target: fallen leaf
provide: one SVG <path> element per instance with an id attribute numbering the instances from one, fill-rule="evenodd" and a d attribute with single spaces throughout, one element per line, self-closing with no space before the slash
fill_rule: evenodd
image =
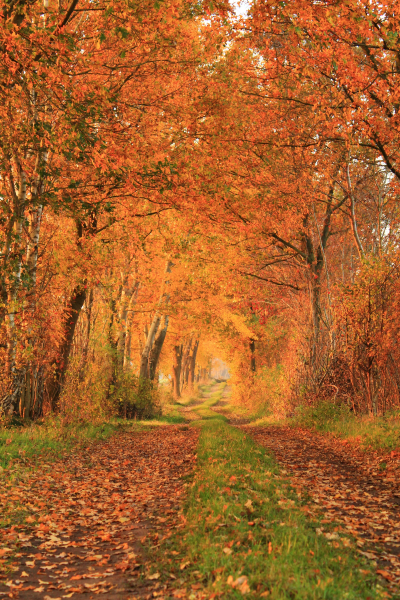
<path id="1" fill-rule="evenodd" d="M 246 594 L 250 592 L 250 588 L 248 584 L 248 578 L 245 576 L 240 576 L 233 582 L 232 587 L 239 590 L 242 594 Z"/>
<path id="2" fill-rule="evenodd" d="M 25 520 L 26 520 L 27 523 L 32 523 L 36 522 L 36 521 L 35 517 L 34 517 L 30 515 L 28 515 Z"/>
<path id="3" fill-rule="evenodd" d="M 388 571 L 384 570 L 377 570 L 376 573 L 380 575 L 389 581 L 395 580 L 394 579 L 394 578 Z"/>

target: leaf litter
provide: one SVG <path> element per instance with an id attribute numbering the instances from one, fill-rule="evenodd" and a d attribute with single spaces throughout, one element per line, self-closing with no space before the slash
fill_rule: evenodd
<path id="1" fill-rule="evenodd" d="M 21 506 L 30 513 L 23 523 L 11 525 L 0 530 L 0 598 L 51 600 L 64 598 L 93 599 L 105 594 L 108 600 L 130 600 L 162 596 L 162 585 L 158 580 L 161 575 L 151 569 L 151 552 L 180 527 L 184 527 L 181 510 L 186 484 L 182 478 L 194 470 L 198 429 L 175 426 L 167 426 L 145 431 L 124 432 L 103 442 L 97 442 L 87 449 L 55 462 L 43 462 L 31 472 L 17 470 L 12 481 L 7 472 L 3 473 L 0 490 L 0 510 L 3 515 L 12 507 Z"/>
<path id="2" fill-rule="evenodd" d="M 341 534 L 348 533 L 355 537 L 358 551 L 367 558 L 375 562 L 376 572 L 387 581 L 391 590 L 397 594 L 400 581 L 400 451 L 384 455 L 378 452 L 365 452 L 349 442 L 300 428 L 244 426 L 244 430 L 257 442 L 273 452 L 279 464 L 289 471 L 291 483 L 298 493 L 308 498 L 308 505 L 302 508 L 312 516 L 323 517 L 317 533 L 326 537 L 335 547 L 340 548 L 339 542 L 350 544 L 352 539 L 331 531 L 331 524 L 341 522 Z"/>

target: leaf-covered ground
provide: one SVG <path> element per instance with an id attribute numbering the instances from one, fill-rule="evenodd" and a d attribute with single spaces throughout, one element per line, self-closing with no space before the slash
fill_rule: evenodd
<path id="1" fill-rule="evenodd" d="M 34 471 L 18 468 L 14 472 L 6 471 L 1 482 L 0 507 L 2 518 L 23 521 L 18 525 L 5 526 L 0 532 L 0 559 L 1 563 L 0 596 L 13 598 L 46 600 L 60 598 L 95 598 L 102 594 L 108 600 L 156 597 L 160 584 L 146 557 L 150 542 L 155 547 L 184 523 L 179 514 L 185 489 L 184 476 L 193 470 L 198 433 L 196 429 L 185 426 L 171 426 L 119 434 L 106 441 L 96 443 L 84 453 L 80 451 L 62 461 L 41 463 Z"/>
<path id="2" fill-rule="evenodd" d="M 306 430 L 283 427 L 254 427 L 248 426 L 243 429 L 260 444 L 273 451 L 278 463 L 287 469 L 290 474 L 292 485 L 304 494 L 308 494 L 310 499 L 308 511 L 312 513 L 323 512 L 323 523 L 341 521 L 347 531 L 356 537 L 359 550 L 364 556 L 376 562 L 376 571 L 389 582 L 395 592 L 400 581 L 400 520 L 399 516 L 400 494 L 400 466 L 399 453 L 392 452 L 386 455 L 376 452 L 364 452 L 349 443 Z M 324 527 L 321 527 L 320 534 L 329 536 L 333 545 L 339 545 L 331 533 L 324 532 Z"/>
<path id="3" fill-rule="evenodd" d="M 400 578 L 399 454 L 364 453 L 349 444 L 306 430 L 279 427 L 232 427 L 213 411 L 224 409 L 230 390 L 222 384 L 204 387 L 202 399 L 192 399 L 187 408 L 178 407 L 188 420 L 197 419 L 197 424 L 131 428 L 84 449 L 77 448 L 60 460 L 41 459 L 37 464 L 10 464 L 0 478 L 0 596 L 28 600 L 82 599 L 133 600 L 177 598 L 193 599 L 258 597 L 320 599 L 397 597 Z M 249 436 L 273 453 L 277 461 L 250 440 Z M 354 552 L 354 536 L 362 556 Z M 193 473 L 193 486 L 186 492 Z M 386 580 L 389 589 L 373 571 Z M 233 418 L 235 425 L 244 421 Z"/>

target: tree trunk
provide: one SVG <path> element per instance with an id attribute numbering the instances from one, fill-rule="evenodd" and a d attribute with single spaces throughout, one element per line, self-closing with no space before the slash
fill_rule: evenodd
<path id="1" fill-rule="evenodd" d="M 134 314 L 133 311 L 133 306 L 135 305 L 137 298 L 140 285 L 139 282 L 136 282 L 128 305 L 126 321 L 125 326 L 125 341 L 124 345 L 123 366 L 123 370 L 129 370 L 130 366 L 131 356 L 131 328 Z"/>
<path id="2" fill-rule="evenodd" d="M 154 381 L 162 349 L 164 343 L 168 328 L 169 321 L 169 317 L 166 315 L 164 318 L 164 322 L 162 327 L 159 331 L 157 336 L 156 336 L 149 360 L 149 380 Z"/>
<path id="3" fill-rule="evenodd" d="M 154 316 L 150 327 L 148 333 L 145 345 L 144 346 L 141 358 L 140 371 L 140 379 L 149 379 L 149 360 L 151 351 L 153 347 L 154 340 L 160 324 L 161 316 L 159 312 L 157 311 Z"/>
<path id="4" fill-rule="evenodd" d="M 146 337 L 146 341 L 141 355 L 140 372 L 140 379 L 148 379 L 150 376 L 150 367 L 149 363 L 150 359 L 150 354 L 152 350 L 154 342 L 161 320 L 161 316 L 160 308 L 163 304 L 167 306 L 169 299 L 169 295 L 164 293 L 164 288 L 168 281 L 164 279 L 161 293 L 157 308 Z M 172 262 L 168 260 L 166 264 L 165 274 L 170 273 L 172 266 Z"/>
<path id="5" fill-rule="evenodd" d="M 189 390 L 193 390 L 195 378 L 196 358 L 199 345 L 199 340 L 196 340 L 194 344 L 192 352 L 190 358 L 189 369 L 188 382 L 188 386 Z"/>
<path id="6" fill-rule="evenodd" d="M 86 285 L 77 285 L 73 291 L 69 302 L 65 310 L 64 316 L 63 341 L 58 353 L 57 364 L 53 379 L 50 384 L 49 391 L 51 406 L 53 411 L 58 412 L 60 396 L 67 372 L 74 334 L 81 310 L 85 301 L 87 294 Z"/>
<path id="7" fill-rule="evenodd" d="M 256 371 L 255 349 L 255 341 L 256 340 L 252 339 L 250 341 L 250 350 L 251 354 L 250 359 L 251 371 L 254 372 Z"/>
<path id="8" fill-rule="evenodd" d="M 174 358 L 172 378 L 173 388 L 173 396 L 175 400 L 179 399 L 181 396 L 181 388 L 180 383 L 182 360 L 182 355 L 183 349 L 182 345 L 174 345 Z"/>
<path id="9" fill-rule="evenodd" d="M 132 316 L 131 312 L 136 300 L 138 292 L 139 284 L 136 280 L 130 287 L 128 283 L 129 276 L 128 266 L 126 272 L 122 276 L 121 296 L 119 305 L 118 320 L 119 328 L 117 344 L 117 362 L 119 370 L 123 370 L 125 358 L 125 348 L 127 340 L 128 331 L 130 331 L 130 324 L 132 320 Z"/>
<path id="10" fill-rule="evenodd" d="M 82 359 L 79 376 L 80 381 L 83 381 L 87 364 L 88 355 L 89 349 L 90 336 L 91 328 L 91 319 L 93 303 L 93 289 L 90 289 L 87 300 L 85 301 L 86 307 L 86 321 L 84 335 L 82 354 Z"/>
<path id="11" fill-rule="evenodd" d="M 192 344 L 192 338 L 190 338 L 183 346 L 184 350 L 183 351 L 182 363 L 181 374 L 182 384 L 182 388 L 186 385 L 188 381 L 188 377 L 190 360 L 190 352 Z"/>

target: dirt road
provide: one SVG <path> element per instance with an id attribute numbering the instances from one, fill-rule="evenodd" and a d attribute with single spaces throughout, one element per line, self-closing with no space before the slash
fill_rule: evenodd
<path id="1" fill-rule="evenodd" d="M 0 490 L 0 509 L 2 513 L 18 505 L 29 512 L 26 523 L 0 530 L 0 558 L 3 570 L 0 580 L 0 597 L 46 600 L 60 598 L 93 599 L 104 593 L 107 600 L 122 600 L 152 597 L 161 586 L 152 570 L 151 561 L 147 559 L 144 547 L 157 547 L 161 539 L 170 536 L 175 529 L 183 525 L 179 513 L 185 492 L 183 476 L 193 470 L 198 433 L 197 429 L 178 426 L 155 427 L 149 431 L 134 431 L 117 435 L 104 442 L 96 443 L 84 453 L 79 452 L 62 461 L 43 463 L 31 474 L 21 472 L 19 481 Z M 6 560 L 12 554 L 11 564 Z"/>

